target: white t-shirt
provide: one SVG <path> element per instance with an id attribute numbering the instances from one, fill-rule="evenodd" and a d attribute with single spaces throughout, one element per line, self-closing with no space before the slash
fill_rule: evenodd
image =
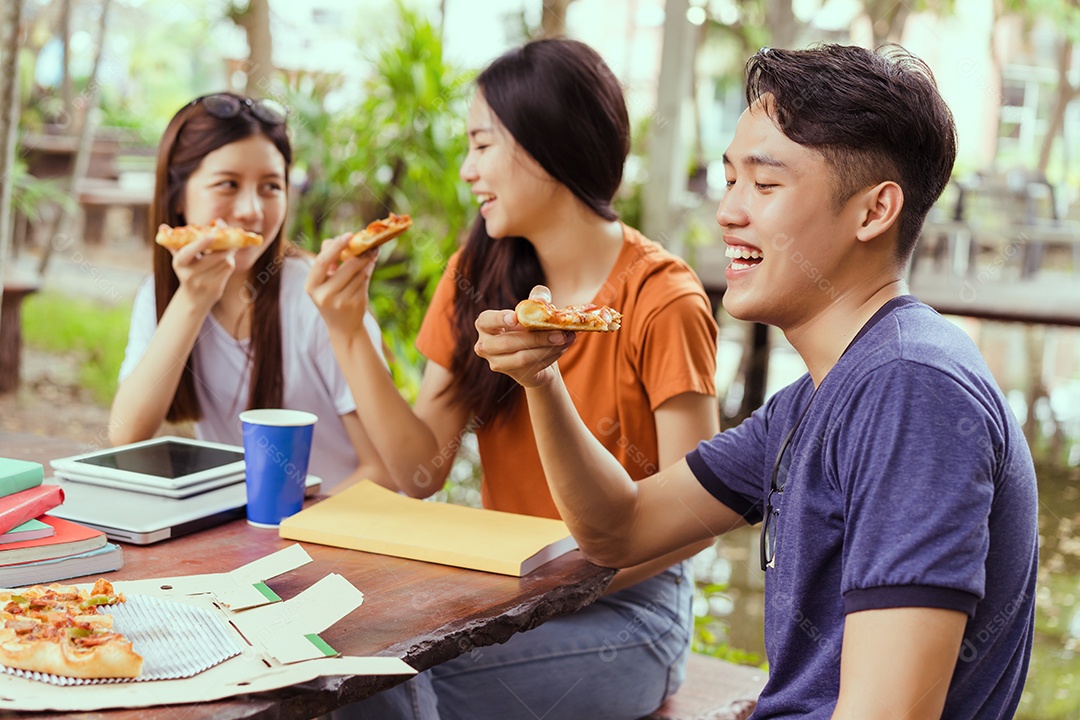
<path id="1" fill-rule="evenodd" d="M 323 480 L 323 490 L 331 488 L 353 472 L 359 463 L 340 416 L 356 410 L 356 405 L 331 348 L 327 329 L 316 307 L 303 288 L 311 262 L 303 257 L 286 258 L 282 271 L 280 308 L 282 324 L 283 377 L 283 408 L 312 412 L 319 417 L 314 432 L 309 471 Z M 251 370 L 248 357 L 249 340 L 235 340 L 209 313 L 201 329 L 193 351 L 196 373 L 196 393 L 204 418 L 194 425 L 199 439 L 242 446 L 242 432 L 238 414 L 247 408 Z M 145 352 L 157 325 L 154 283 L 152 275 L 140 287 L 134 300 L 128 343 L 119 376 L 121 382 L 133 371 Z M 369 313 L 365 318 L 365 326 L 376 348 L 382 353 L 381 332 L 375 319 Z"/>

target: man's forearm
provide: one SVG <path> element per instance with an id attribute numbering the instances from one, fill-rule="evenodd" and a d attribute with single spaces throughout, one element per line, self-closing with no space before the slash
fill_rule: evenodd
<path id="1" fill-rule="evenodd" d="M 584 553 L 601 564 L 619 565 L 630 534 L 637 491 L 634 483 L 621 465 L 589 431 L 581 419 L 559 374 L 546 386 L 526 389 L 526 397 L 536 440 L 544 471 L 560 514 L 571 530 Z"/>

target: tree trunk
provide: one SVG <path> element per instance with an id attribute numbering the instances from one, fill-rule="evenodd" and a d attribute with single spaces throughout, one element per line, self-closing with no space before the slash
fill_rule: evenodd
<path id="1" fill-rule="evenodd" d="M 697 92 L 698 84 L 697 60 L 698 52 L 705 46 L 707 34 L 707 25 L 703 23 L 698 28 L 696 32 L 695 50 L 690 67 L 690 97 L 693 116 L 692 130 L 693 134 L 692 142 L 695 171 L 702 172 L 707 168 L 699 165 L 705 159 L 705 153 L 702 136 L 702 125 L 701 108 Z"/>
<path id="2" fill-rule="evenodd" d="M 870 20 L 872 29 L 872 47 L 876 48 L 888 42 L 900 42 L 907 20 L 911 13 L 910 3 L 891 0 L 866 0 L 864 7 L 866 13 Z"/>
<path id="3" fill-rule="evenodd" d="M 541 27 L 543 37 L 561 37 L 566 35 L 566 20 L 567 8 L 573 0 L 543 0 Z"/>
<path id="4" fill-rule="evenodd" d="M 91 157 L 96 127 L 94 114 L 98 106 L 99 98 L 97 80 L 102 59 L 107 26 L 108 15 L 111 4 L 110 0 L 101 0 L 101 11 L 98 30 L 98 41 L 94 61 L 86 89 L 82 95 L 84 105 L 79 139 L 68 187 L 71 197 L 77 197 L 78 186 L 86 177 Z M 38 269 L 38 275 L 44 277 L 53 250 L 57 244 L 63 242 L 67 247 L 67 241 L 74 233 L 77 208 L 63 206 L 60 210 L 48 240 L 43 250 Z"/>
<path id="5" fill-rule="evenodd" d="M 243 66 L 246 77 L 245 93 L 252 97 L 264 97 L 270 93 L 270 79 L 273 71 L 272 46 L 272 39 L 270 27 L 270 12 L 268 0 L 249 0 L 247 7 L 241 10 L 233 6 L 229 13 L 229 18 L 244 29 L 249 48 L 248 62 Z"/>
<path id="6" fill-rule="evenodd" d="M 798 30 L 798 24 L 792 8 L 792 0 L 765 0 L 765 26 L 770 30 L 770 45 L 777 48 L 790 49 L 794 46 Z"/>
<path id="7" fill-rule="evenodd" d="M 70 70 L 71 9 L 72 0 L 61 0 L 61 8 L 59 22 L 60 37 L 62 42 L 62 65 L 61 94 L 64 108 L 71 108 L 74 96 L 72 80 Z"/>
<path id="8" fill-rule="evenodd" d="M 1080 95 L 1080 86 L 1074 87 L 1069 82 L 1069 72 L 1072 63 L 1074 44 L 1067 37 L 1063 37 L 1058 59 L 1058 75 L 1057 94 L 1052 115 L 1045 135 L 1042 141 L 1036 170 L 1041 178 L 1046 178 L 1046 173 L 1054 143 L 1063 128 L 1066 112 L 1069 104 Z"/>
<path id="9" fill-rule="evenodd" d="M 682 113 L 690 88 L 690 71 L 695 56 L 693 27 L 686 18 L 688 0 L 667 0 L 657 101 L 648 140 L 648 176 L 642 191 L 642 230 L 649 238 L 662 244 L 677 254 L 682 249 L 673 244 L 681 241 L 678 228 L 683 212 L 681 205 L 687 182 L 686 171 L 686 155 L 682 133 Z"/>
<path id="10" fill-rule="evenodd" d="M 11 169 L 14 163 L 16 131 L 19 116 L 18 67 L 22 0 L 5 2 L 0 21 L 0 178 L 5 179 L 0 188 L 0 302 L 2 304 L 4 267 L 8 257 L 11 241 L 12 207 Z"/>
<path id="11" fill-rule="evenodd" d="M 1023 426 L 1023 431 L 1029 445 L 1034 450 L 1039 441 L 1039 427 L 1035 409 L 1039 401 L 1048 396 L 1043 377 L 1043 370 L 1046 328 L 1029 325 L 1024 327 L 1025 345 L 1028 371 L 1028 386 L 1026 395 L 1027 413 Z"/>

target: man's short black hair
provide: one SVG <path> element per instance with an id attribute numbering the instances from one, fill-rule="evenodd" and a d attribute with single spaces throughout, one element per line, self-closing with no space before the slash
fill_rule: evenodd
<path id="1" fill-rule="evenodd" d="M 909 257 L 920 234 L 925 217 L 949 181 L 956 155 L 956 131 L 952 113 L 938 92 L 932 72 L 923 61 L 897 45 L 885 45 L 876 52 L 861 47 L 826 44 L 799 51 L 764 48 L 747 61 L 747 101 L 751 105 L 765 94 L 773 96 L 770 110 L 781 131 L 794 142 L 820 151 L 833 172 L 833 201 L 837 209 L 858 191 L 888 180 L 896 181 L 904 193 L 904 205 L 898 220 L 898 255 L 903 261 Z"/>

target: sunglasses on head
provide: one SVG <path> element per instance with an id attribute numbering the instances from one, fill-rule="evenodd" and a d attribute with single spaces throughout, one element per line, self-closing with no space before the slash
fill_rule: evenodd
<path id="1" fill-rule="evenodd" d="M 236 117 L 246 108 L 255 118 L 264 123 L 271 126 L 284 124 L 287 116 L 286 108 L 278 102 L 267 98 L 254 100 L 250 98 L 221 93 L 199 97 L 192 101 L 191 105 L 201 104 L 208 114 L 216 118 L 225 120 Z"/>

